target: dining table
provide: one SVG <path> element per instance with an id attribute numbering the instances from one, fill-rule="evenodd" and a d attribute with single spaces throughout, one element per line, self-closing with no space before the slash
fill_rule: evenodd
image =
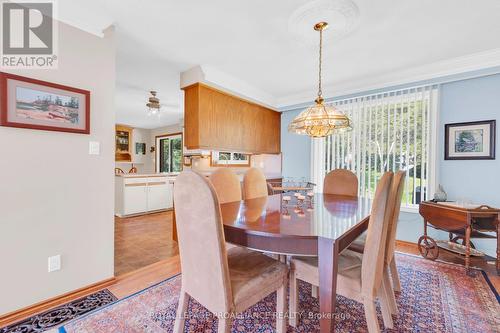
<path id="1" fill-rule="evenodd" d="M 372 201 L 368 198 L 317 193 L 310 198 L 303 200 L 280 194 L 226 203 L 220 205 L 224 228 L 225 240 L 230 243 L 268 253 L 291 256 L 317 256 L 319 269 L 319 301 L 320 313 L 313 315 L 320 320 L 320 332 L 332 332 L 335 327 L 336 286 L 337 282 L 338 260 L 340 253 L 368 228 Z"/>

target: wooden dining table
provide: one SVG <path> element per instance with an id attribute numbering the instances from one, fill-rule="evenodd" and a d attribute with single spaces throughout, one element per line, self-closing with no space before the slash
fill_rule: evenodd
<path id="1" fill-rule="evenodd" d="M 340 253 L 368 228 L 371 200 L 367 198 L 343 196 L 327 194 L 315 194 L 312 201 L 305 201 L 300 204 L 295 200 L 284 204 L 281 193 L 271 196 L 221 204 L 221 210 L 226 241 L 255 250 L 283 255 L 304 256 L 318 256 L 319 274 L 319 293 L 320 313 L 315 315 L 320 321 L 320 332 L 331 332 L 335 326 L 336 286 L 337 280 L 338 258 Z"/>

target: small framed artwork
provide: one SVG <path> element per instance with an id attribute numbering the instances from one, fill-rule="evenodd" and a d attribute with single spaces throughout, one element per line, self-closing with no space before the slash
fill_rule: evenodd
<path id="1" fill-rule="evenodd" d="M 143 154 L 141 155 L 145 155 L 146 153 L 146 145 L 145 143 L 141 143 L 137 142 L 135 143 L 136 155 Z"/>
<path id="2" fill-rule="evenodd" d="M 11 74 L 0 72 L 0 125 L 5 126 L 31 129 L 89 134 L 90 130 L 90 92 L 85 90 Z"/>
<path id="3" fill-rule="evenodd" d="M 445 160 L 470 160 L 491 159 L 495 159 L 496 120 L 489 120 L 487 121 L 481 121 L 461 123 L 447 124 L 445 126 Z"/>

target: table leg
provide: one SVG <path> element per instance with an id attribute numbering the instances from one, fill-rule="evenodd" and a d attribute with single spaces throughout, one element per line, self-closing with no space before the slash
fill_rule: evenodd
<path id="1" fill-rule="evenodd" d="M 324 333 L 329 333 L 333 331 L 335 327 L 336 290 L 338 261 L 338 247 L 334 240 L 319 237 L 318 242 L 319 277 L 319 292 L 320 314 L 320 331 Z"/>
<path id="2" fill-rule="evenodd" d="M 465 259 L 465 265 L 466 273 L 469 274 L 470 274 L 469 265 L 470 267 L 470 241 L 471 231 L 471 227 L 469 224 L 466 228 L 465 235 L 466 248 Z"/>
<path id="3" fill-rule="evenodd" d="M 497 241 L 497 248 L 496 255 L 497 253 L 496 260 L 496 265 L 497 275 L 500 275 L 500 213 L 497 220 L 497 227 L 496 231 Z"/>

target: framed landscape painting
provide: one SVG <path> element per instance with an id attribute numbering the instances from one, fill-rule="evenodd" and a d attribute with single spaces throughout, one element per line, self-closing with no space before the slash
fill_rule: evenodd
<path id="1" fill-rule="evenodd" d="M 85 90 L 29 78 L 0 72 L 0 125 L 5 126 L 31 129 L 90 134 L 90 92 Z"/>
<path id="2" fill-rule="evenodd" d="M 445 160 L 467 160 L 490 159 L 495 159 L 496 120 L 489 120 L 487 121 L 480 121 L 463 123 L 447 124 L 445 126 Z"/>

